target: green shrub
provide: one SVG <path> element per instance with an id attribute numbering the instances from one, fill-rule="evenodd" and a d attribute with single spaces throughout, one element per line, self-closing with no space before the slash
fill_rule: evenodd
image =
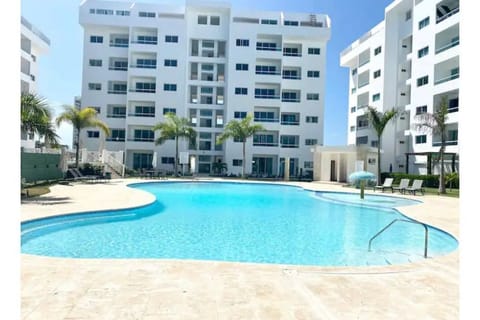
<path id="1" fill-rule="evenodd" d="M 394 179 L 393 184 L 399 184 L 401 179 L 408 179 L 413 180 L 415 179 L 424 181 L 423 184 L 424 187 L 437 188 L 439 187 L 439 175 L 421 175 L 417 174 L 395 173 L 384 172 L 381 174 L 382 184 L 385 179 L 390 177 Z M 458 188 L 459 184 L 458 174 L 457 178 L 452 180 L 452 188 Z M 446 186 L 450 187 L 448 186 L 450 185 L 446 182 Z M 447 174 L 446 176 L 446 180 L 447 182 Z"/>

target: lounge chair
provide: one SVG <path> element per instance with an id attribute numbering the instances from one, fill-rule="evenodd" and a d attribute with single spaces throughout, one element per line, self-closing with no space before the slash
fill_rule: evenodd
<path id="1" fill-rule="evenodd" d="M 422 188 L 423 180 L 414 180 L 411 187 L 408 187 L 404 190 L 414 194 L 415 196 L 416 194 L 416 192 L 419 191 L 424 195 L 424 188 Z"/>
<path id="2" fill-rule="evenodd" d="M 392 193 L 396 190 L 403 194 L 405 193 L 405 189 L 409 186 L 409 183 L 410 179 L 401 179 L 399 186 L 393 186 L 392 189 Z"/>
<path id="3" fill-rule="evenodd" d="M 89 181 L 97 180 L 99 176 L 97 175 L 83 175 L 78 168 L 71 168 L 73 169 L 69 169 L 70 172 L 73 176 L 75 181 L 76 180 L 91 180 Z"/>
<path id="4" fill-rule="evenodd" d="M 385 190 L 386 189 L 391 189 L 393 194 L 392 182 L 393 184 L 393 178 L 386 178 L 383 184 L 384 185 L 378 185 L 373 187 L 373 190 L 376 191 L 376 189 L 381 189 L 383 193 Z"/>

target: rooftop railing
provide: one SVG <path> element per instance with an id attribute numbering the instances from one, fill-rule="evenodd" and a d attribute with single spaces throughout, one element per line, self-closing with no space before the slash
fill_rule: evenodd
<path id="1" fill-rule="evenodd" d="M 47 37 L 38 29 L 34 26 L 26 19 L 22 16 L 21 19 L 21 24 L 31 31 L 41 39 L 49 45 L 50 45 L 50 41 L 48 37 Z"/>

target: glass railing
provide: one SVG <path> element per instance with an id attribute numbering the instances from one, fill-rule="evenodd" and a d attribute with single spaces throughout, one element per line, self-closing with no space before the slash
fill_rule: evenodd
<path id="1" fill-rule="evenodd" d="M 266 118 L 256 117 L 255 116 L 254 121 L 259 122 L 267 122 L 274 123 L 274 122 L 278 123 L 279 121 L 279 119 L 277 118 Z"/>
<path id="2" fill-rule="evenodd" d="M 141 142 L 153 142 L 154 140 L 154 138 L 143 138 L 140 137 L 136 138 L 129 138 L 128 141 Z"/>
<path id="3" fill-rule="evenodd" d="M 128 67 L 126 66 L 109 66 L 109 70 L 113 70 L 126 71 L 128 70 Z"/>
<path id="4" fill-rule="evenodd" d="M 135 113 L 129 113 L 128 116 L 139 117 L 155 117 L 155 113 L 141 113 L 137 112 Z"/>
<path id="5" fill-rule="evenodd" d="M 301 76 L 299 75 L 284 75 L 286 74 L 282 75 L 282 79 L 286 79 L 299 80 L 301 79 Z"/>
<path id="6" fill-rule="evenodd" d="M 289 98 L 285 97 L 282 97 L 282 100 L 280 101 L 285 102 L 300 102 L 300 98 L 288 97 Z"/>
<path id="7" fill-rule="evenodd" d="M 278 95 L 269 95 L 255 94 L 255 98 L 266 99 L 278 99 L 281 97 Z"/>
<path id="8" fill-rule="evenodd" d="M 107 136 L 106 141 L 121 142 L 125 142 L 125 138 L 123 137 L 124 138 L 120 137 L 108 137 Z"/>
<path id="9" fill-rule="evenodd" d="M 272 147 L 276 147 L 278 146 L 278 142 L 253 142 L 253 146 Z"/>
<path id="10" fill-rule="evenodd" d="M 110 43 L 110 47 L 117 47 L 128 48 L 129 44 L 128 46 L 128 40 L 127 38 L 126 42 L 119 42 L 111 41 Z"/>
<path id="11" fill-rule="evenodd" d="M 146 64 L 133 64 L 131 65 L 130 66 L 130 67 L 135 68 L 140 68 L 155 69 L 156 67 L 156 65 Z"/>
<path id="12" fill-rule="evenodd" d="M 456 46 L 459 45 L 459 39 L 456 40 L 451 42 L 437 49 L 436 49 L 435 53 L 437 54 Z"/>
<path id="13" fill-rule="evenodd" d="M 284 51 L 283 54 L 283 56 L 289 56 L 300 57 L 303 55 L 299 52 L 292 52 Z"/>
<path id="14" fill-rule="evenodd" d="M 127 94 L 127 91 L 125 90 L 119 90 L 113 89 L 109 89 L 108 92 L 110 94 Z"/>
<path id="15" fill-rule="evenodd" d="M 107 118 L 126 118 L 126 114 L 117 114 L 109 113 L 108 115 L 107 113 Z"/>
<path id="16" fill-rule="evenodd" d="M 445 141 L 445 145 L 447 146 L 458 145 L 458 140 L 448 140 L 450 141 Z M 432 146 L 436 146 L 434 147 L 440 146 L 442 145 L 441 141 L 436 141 L 438 142 L 432 142 Z"/>
<path id="17" fill-rule="evenodd" d="M 280 75 L 280 72 L 278 71 L 266 71 L 258 70 L 254 73 L 258 74 L 267 75 Z"/>
<path id="18" fill-rule="evenodd" d="M 449 76 L 436 80 L 435 81 L 435 85 L 450 81 L 455 79 L 459 78 L 459 73 L 454 73 L 456 74 L 453 74 Z"/>
<path id="19" fill-rule="evenodd" d="M 283 125 L 298 125 L 301 123 L 297 120 L 298 121 L 290 120 L 282 120 L 281 123 Z"/>
<path id="20" fill-rule="evenodd" d="M 128 91 L 133 92 L 149 93 L 154 93 L 157 91 L 154 89 L 145 89 L 139 88 L 137 89 L 131 89 Z"/>
<path id="21" fill-rule="evenodd" d="M 283 148 L 298 148 L 299 146 L 299 144 L 297 143 L 292 143 L 294 144 L 288 143 L 282 143 L 281 146 Z"/>

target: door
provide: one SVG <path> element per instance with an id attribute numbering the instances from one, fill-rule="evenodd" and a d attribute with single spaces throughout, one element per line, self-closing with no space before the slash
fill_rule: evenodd
<path id="1" fill-rule="evenodd" d="M 336 162 L 335 160 L 331 160 L 331 164 L 330 177 L 330 181 L 337 181 L 336 172 Z"/>

